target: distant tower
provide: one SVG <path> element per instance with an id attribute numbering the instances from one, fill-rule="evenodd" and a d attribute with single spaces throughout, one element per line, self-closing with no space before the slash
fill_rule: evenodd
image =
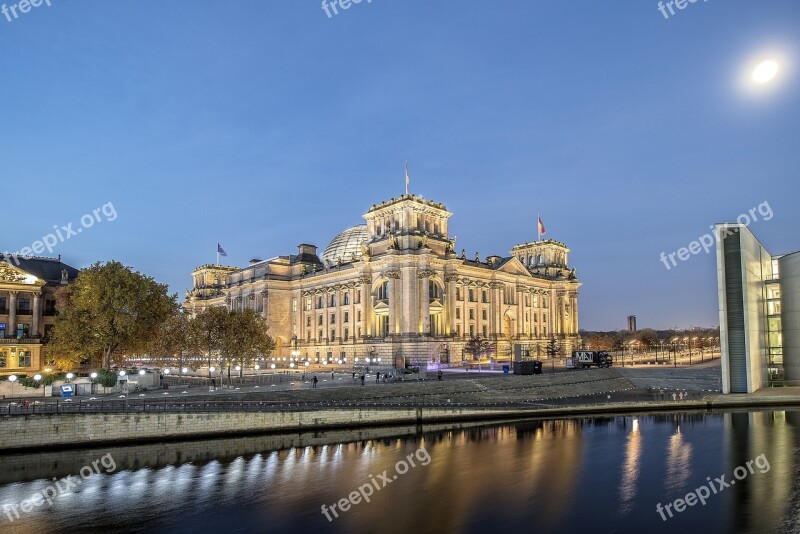
<path id="1" fill-rule="evenodd" d="M 627 320 L 628 326 L 628 331 L 631 332 L 636 332 L 637 330 L 636 316 L 634 315 L 630 315 L 632 316 L 628 316 Z"/>

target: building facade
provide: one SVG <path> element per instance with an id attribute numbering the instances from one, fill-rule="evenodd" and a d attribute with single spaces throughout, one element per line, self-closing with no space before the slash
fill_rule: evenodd
<path id="1" fill-rule="evenodd" d="M 184 306 L 193 315 L 210 306 L 225 306 L 231 309 L 253 308 L 267 319 L 270 331 L 277 344 L 276 355 L 286 357 L 292 350 L 310 360 L 355 362 L 357 358 L 372 356 L 399 365 L 459 364 L 462 360 L 464 343 L 471 337 L 481 336 L 494 341 L 499 355 L 510 354 L 512 342 L 528 343 L 534 352 L 543 355 L 548 341 L 554 337 L 563 353 L 576 346 L 578 333 L 578 279 L 568 263 L 569 249 L 562 243 L 549 240 L 516 245 L 507 256 L 467 257 L 466 251 L 456 252 L 455 239 L 448 235 L 448 221 L 452 214 L 442 204 L 408 194 L 371 207 L 363 217 L 366 223 L 348 229 L 336 236 L 319 256 L 315 245 L 300 244 L 297 254 L 253 261 L 245 268 L 203 265 L 192 273 L 192 289 L 187 293 Z"/>
<path id="2" fill-rule="evenodd" d="M 57 259 L 49 258 L 27 258 L 0 254 L 0 374 L 40 372 L 46 365 L 42 352 L 51 330 L 56 312 L 55 291 L 60 287 L 73 281 L 78 275 L 78 271 Z"/>
<path id="3" fill-rule="evenodd" d="M 723 393 L 750 393 L 764 387 L 800 385 L 800 253 L 772 256 L 744 224 L 720 224 L 716 226 L 717 238 L 717 269 L 720 322 L 720 334 Z"/>

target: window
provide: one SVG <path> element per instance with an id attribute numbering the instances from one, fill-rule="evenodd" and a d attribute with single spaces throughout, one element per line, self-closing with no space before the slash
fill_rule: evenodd
<path id="1" fill-rule="evenodd" d="M 298 299 L 294 298 L 292 300 L 292 313 L 297 312 L 297 300 Z"/>
<path id="2" fill-rule="evenodd" d="M 456 300 L 461 301 L 463 300 L 462 288 L 461 287 L 457 287 L 456 290 Z"/>
<path id="3" fill-rule="evenodd" d="M 347 328 L 345 328 L 343 332 L 343 339 L 344 341 L 348 341 L 349 339 L 349 329 Z"/>
<path id="4" fill-rule="evenodd" d="M 388 300 L 389 298 L 389 285 L 388 281 L 386 282 L 385 282 L 379 286 L 378 291 L 377 298 L 380 300 Z"/>
<path id="5" fill-rule="evenodd" d="M 385 337 L 389 335 L 389 319 L 387 314 L 383 316 L 379 316 L 378 321 L 378 336 Z"/>
<path id="6" fill-rule="evenodd" d="M 7 352 L 5 351 L 0 351 L 0 368 L 4 368 L 7 367 Z"/>
<path id="7" fill-rule="evenodd" d="M 311 332 L 312 331 L 308 330 L 306 332 L 306 340 L 311 340 Z"/>
<path id="8" fill-rule="evenodd" d="M 475 302 L 475 292 L 473 288 L 469 288 L 468 293 L 468 297 L 470 302 Z"/>
<path id="9" fill-rule="evenodd" d="M 350 293 L 346 291 L 346 292 L 343 293 L 343 298 L 342 300 L 344 305 L 349 305 L 350 303 Z"/>
<path id="10" fill-rule="evenodd" d="M 355 293 L 354 303 L 356 304 L 360 304 L 361 300 L 361 290 L 356 290 Z"/>
<path id="11" fill-rule="evenodd" d="M 322 326 L 323 324 L 323 317 L 324 316 L 320 315 L 318 317 L 318 326 Z"/>
<path id="12" fill-rule="evenodd" d="M 356 336 L 358 338 L 360 338 L 362 334 L 362 330 L 360 326 L 358 329 L 357 327 Z"/>
<path id="13" fill-rule="evenodd" d="M 336 315 L 334 314 L 330 314 L 330 323 L 331 325 L 335 325 L 336 323 Z"/>
<path id="14" fill-rule="evenodd" d="M 483 304 L 484 303 L 488 303 L 488 295 L 486 290 L 483 290 L 482 292 L 482 296 L 481 296 Z"/>
<path id="15" fill-rule="evenodd" d="M 460 308 L 456 308 L 456 313 L 455 315 L 456 319 L 461 319 Z"/>
<path id="16" fill-rule="evenodd" d="M 474 309 L 469 309 L 469 318 L 470 320 L 474 320 L 475 316 L 474 315 Z"/>
<path id="17" fill-rule="evenodd" d="M 487 310 L 482 310 L 482 318 L 483 320 L 487 320 L 488 315 L 487 314 Z"/>
<path id="18" fill-rule="evenodd" d="M 547 298 L 543 296 L 542 299 L 542 307 L 546 309 L 547 307 L 548 309 L 548 303 Z"/>
<path id="19" fill-rule="evenodd" d="M 349 323 L 349 312 L 347 311 L 344 312 L 343 321 L 345 323 Z"/>
<path id="20" fill-rule="evenodd" d="M 482 328 L 482 333 L 483 337 L 487 337 L 487 326 L 484 325 Z"/>
<path id="21" fill-rule="evenodd" d="M 335 341 L 335 330 L 332 330 L 330 333 L 330 341 L 333 342 Z"/>
<path id="22" fill-rule="evenodd" d="M 56 313 L 56 301 L 53 299 L 46 299 L 44 305 L 44 316 L 54 316 Z M 2 305 L 0 305 L 0 308 L 2 308 Z"/>
<path id="23" fill-rule="evenodd" d="M 310 327 L 311 325 L 311 316 L 307 316 L 306 321 L 306 327 Z"/>
<path id="24" fill-rule="evenodd" d="M 305 298 L 304 309 L 306 311 L 310 311 L 312 308 L 312 301 L 311 297 L 307 297 Z"/>
<path id="25" fill-rule="evenodd" d="M 319 309 L 323 308 L 324 301 L 322 296 L 319 296 L 317 302 L 317 309 Z"/>
<path id="26" fill-rule="evenodd" d="M 335 307 L 337 304 L 336 293 L 332 293 L 329 298 L 329 306 L 331 307 Z"/>
<path id="27" fill-rule="evenodd" d="M 357 310 L 356 314 L 356 318 L 357 322 L 360 322 L 361 320 L 361 310 Z"/>
<path id="28" fill-rule="evenodd" d="M 20 297 L 18 301 L 18 311 L 30 311 L 31 307 L 31 302 L 30 298 L 26 297 Z"/>
<path id="29" fill-rule="evenodd" d="M 470 337 L 474 337 L 474 325 L 469 325 L 469 333 Z"/>
<path id="30" fill-rule="evenodd" d="M 31 351 L 20 351 L 18 354 L 19 363 L 18 367 L 31 367 L 32 363 L 31 362 Z"/>
<path id="31" fill-rule="evenodd" d="M 323 334 L 322 330 L 319 330 L 318 333 L 318 338 L 317 338 L 319 342 L 322 342 L 323 338 Z"/>
<path id="32" fill-rule="evenodd" d="M 434 301 L 435 299 L 440 300 L 442 299 L 442 290 L 440 286 L 433 281 L 429 281 L 429 298 Z"/>

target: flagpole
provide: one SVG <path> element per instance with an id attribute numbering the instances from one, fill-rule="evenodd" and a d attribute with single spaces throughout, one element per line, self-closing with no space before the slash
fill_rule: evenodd
<path id="1" fill-rule="evenodd" d="M 541 230 L 540 215 L 537 211 L 537 241 L 541 241 Z"/>
<path id="2" fill-rule="evenodd" d="M 220 257 L 219 246 L 218 244 L 217 251 L 216 259 L 216 263 L 215 265 L 219 266 L 220 264 Z"/>

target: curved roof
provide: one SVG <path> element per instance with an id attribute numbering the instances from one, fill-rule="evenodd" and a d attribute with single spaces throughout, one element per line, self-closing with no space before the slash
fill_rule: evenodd
<path id="1" fill-rule="evenodd" d="M 336 265 L 340 260 L 343 264 L 362 259 L 361 244 L 368 240 L 367 225 L 357 225 L 342 232 L 335 237 L 326 248 L 321 257 L 324 264 L 331 265 Z"/>

